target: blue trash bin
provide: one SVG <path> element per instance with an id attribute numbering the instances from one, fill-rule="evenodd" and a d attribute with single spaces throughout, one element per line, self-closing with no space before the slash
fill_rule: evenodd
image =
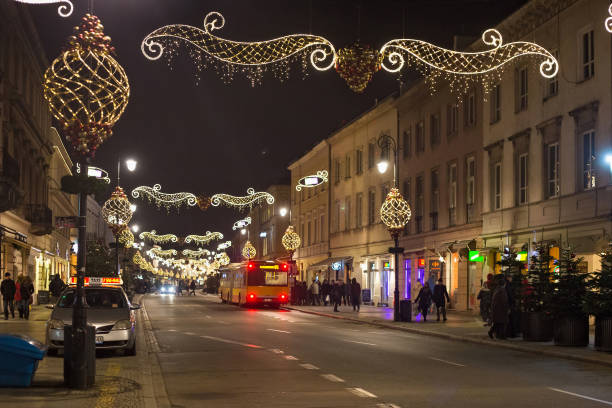
<path id="1" fill-rule="evenodd" d="M 47 350 L 46 346 L 34 339 L 27 336 L 19 335 L 6 335 L 2 334 L 0 337 L 0 387 L 25 387 L 30 386 L 35 372 L 38 366 L 39 361 L 43 359 Z"/>

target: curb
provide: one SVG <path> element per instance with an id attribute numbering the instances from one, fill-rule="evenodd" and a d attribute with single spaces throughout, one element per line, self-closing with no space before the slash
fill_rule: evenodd
<path id="1" fill-rule="evenodd" d="M 474 338 L 444 333 L 435 332 L 408 327 L 402 327 L 387 323 L 374 321 L 369 321 L 348 317 L 306 310 L 285 306 L 284 309 L 296 311 L 303 313 L 343 320 L 379 327 L 439 338 L 470 343 L 481 344 L 533 354 L 542 355 L 576 361 L 612 367 L 612 361 L 599 360 L 596 356 L 592 357 L 577 356 L 559 351 L 535 349 L 525 347 L 510 343 L 505 342 Z M 595 354 L 600 352 L 593 351 Z"/>

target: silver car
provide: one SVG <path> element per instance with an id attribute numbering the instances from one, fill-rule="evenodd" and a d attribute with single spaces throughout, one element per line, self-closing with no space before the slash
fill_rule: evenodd
<path id="1" fill-rule="evenodd" d="M 126 355 L 136 355 L 135 315 L 134 310 L 139 309 L 139 305 L 130 303 L 126 294 L 121 287 L 114 287 L 96 286 L 94 287 L 85 287 L 86 300 L 88 305 L 87 314 L 87 323 L 96 327 L 95 341 L 97 349 L 124 350 Z M 53 309 L 46 326 L 46 343 L 51 354 L 63 349 L 64 345 L 64 325 L 72 325 L 72 308 L 75 291 L 75 287 L 69 287 L 63 291 L 56 304 L 49 307 Z"/>

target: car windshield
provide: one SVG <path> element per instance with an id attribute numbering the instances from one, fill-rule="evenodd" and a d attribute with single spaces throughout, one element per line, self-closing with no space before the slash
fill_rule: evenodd
<path id="1" fill-rule="evenodd" d="M 91 308 L 118 309 L 126 307 L 126 302 L 124 297 L 120 290 L 115 290 L 91 288 L 86 288 L 85 291 L 87 304 Z M 74 290 L 70 290 L 63 293 L 58 302 L 58 307 L 63 308 L 68 308 L 72 307 L 74 299 Z"/>

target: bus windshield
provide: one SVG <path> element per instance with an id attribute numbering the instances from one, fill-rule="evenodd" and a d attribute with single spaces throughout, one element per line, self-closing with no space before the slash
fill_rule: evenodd
<path id="1" fill-rule="evenodd" d="M 274 270 L 266 270 L 256 269 L 248 272 L 248 286 L 287 286 L 287 272 L 285 272 Z"/>

